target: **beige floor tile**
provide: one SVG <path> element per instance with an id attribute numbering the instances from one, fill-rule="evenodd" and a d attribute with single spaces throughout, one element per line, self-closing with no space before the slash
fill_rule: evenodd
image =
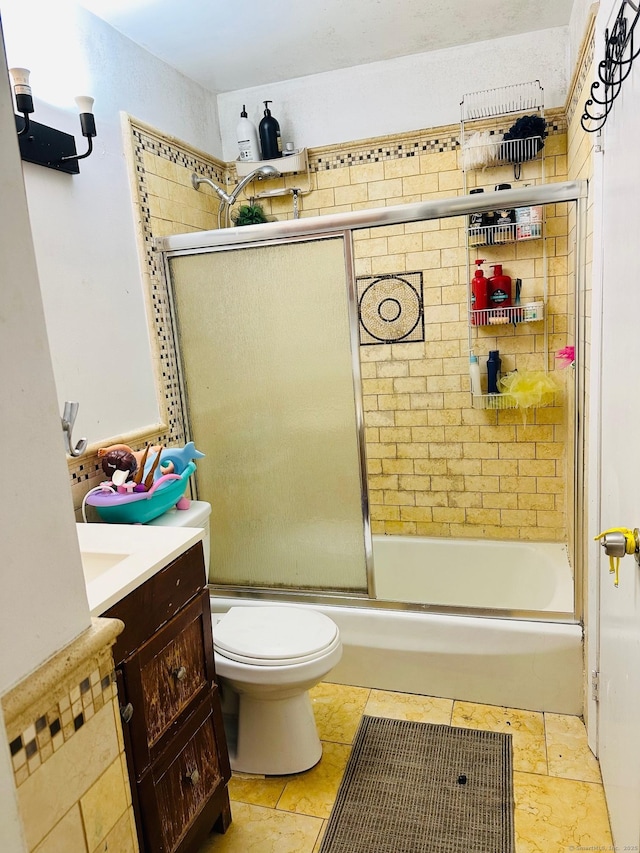
<path id="1" fill-rule="evenodd" d="M 317 727 L 321 740 L 350 744 L 353 740 L 366 704 L 371 691 L 367 688 L 354 687 L 328 683 L 320 683 L 310 691 L 310 695 Z"/>
<path id="2" fill-rule="evenodd" d="M 320 849 L 327 827 L 328 823 L 327 819 L 322 823 L 322 827 L 312 853 L 317 853 Z"/>
<path id="3" fill-rule="evenodd" d="M 350 745 L 323 742 L 323 755 L 321 761 L 313 768 L 292 778 L 287 784 L 277 806 L 279 810 L 311 815 L 321 818 L 328 818 L 333 804 L 351 751 Z"/>
<path id="4" fill-rule="evenodd" d="M 567 853 L 571 850 L 612 850 L 606 805 L 602 786 L 597 784 L 517 772 L 514 777 L 516 853 Z"/>
<path id="5" fill-rule="evenodd" d="M 544 716 L 549 770 L 549 775 L 570 779 L 601 783 L 601 777 L 598 762 L 588 746 L 586 730 L 583 722 L 579 717 L 546 713 Z"/>
<path id="6" fill-rule="evenodd" d="M 385 691 L 372 689 L 364 711 L 368 715 L 395 719 L 448 725 L 451 719 L 453 704 L 453 700 L 419 695 Z"/>
<path id="7" fill-rule="evenodd" d="M 228 789 L 231 800 L 262 806 L 274 809 L 290 777 L 286 776 L 249 778 L 234 774 L 229 782 Z"/>
<path id="8" fill-rule="evenodd" d="M 514 770 L 542 774 L 547 774 L 546 746 L 544 732 L 544 720 L 543 713 L 457 701 L 454 702 L 451 725 L 464 728 L 469 728 L 510 733 L 512 737 Z"/>
<path id="9" fill-rule="evenodd" d="M 322 826 L 322 820 L 306 815 L 294 814 L 243 803 L 234 803 L 232 807 L 233 820 L 225 835 L 213 833 L 200 849 L 199 853 L 312 853 Z"/>

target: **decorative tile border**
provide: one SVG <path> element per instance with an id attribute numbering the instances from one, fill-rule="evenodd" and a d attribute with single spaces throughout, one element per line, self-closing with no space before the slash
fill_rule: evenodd
<path id="1" fill-rule="evenodd" d="M 584 103 L 584 90 L 588 75 L 591 73 L 595 52 L 595 33 L 591 31 L 582 52 L 579 65 L 576 71 L 571 89 L 571 93 L 569 101 L 567 105 L 567 121 L 569 125 L 572 122 L 577 108 L 582 111 Z"/>
<path id="2" fill-rule="evenodd" d="M 116 696 L 115 673 L 113 669 L 112 659 L 109 654 L 102 663 L 73 687 L 58 701 L 54 703 L 38 714 L 37 718 L 9 742 L 9 747 L 13 768 L 16 787 L 20 785 L 43 764 L 107 703 Z"/>

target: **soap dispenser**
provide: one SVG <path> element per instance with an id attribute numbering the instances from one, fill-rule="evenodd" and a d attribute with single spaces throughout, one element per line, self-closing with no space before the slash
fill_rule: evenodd
<path id="1" fill-rule="evenodd" d="M 259 135 L 263 158 L 266 160 L 274 159 L 282 157 L 282 145 L 279 122 L 272 115 L 267 105 L 273 101 L 264 101 L 265 108 L 263 117 L 259 124 Z"/>
<path id="2" fill-rule="evenodd" d="M 246 105 L 243 105 L 240 118 L 237 125 L 237 140 L 239 151 L 239 161 L 260 161 L 260 154 L 257 131 L 254 125 L 248 118 L 246 110 Z"/>

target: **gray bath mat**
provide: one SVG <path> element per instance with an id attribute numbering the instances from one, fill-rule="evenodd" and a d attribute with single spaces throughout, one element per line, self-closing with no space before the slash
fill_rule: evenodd
<path id="1" fill-rule="evenodd" d="M 512 758 L 511 735 L 438 725 L 363 716 L 319 853 L 514 853 Z"/>

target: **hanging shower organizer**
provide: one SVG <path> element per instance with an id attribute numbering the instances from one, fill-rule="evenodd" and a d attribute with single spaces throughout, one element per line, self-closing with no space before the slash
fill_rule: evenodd
<path id="1" fill-rule="evenodd" d="M 515 336 L 516 326 L 525 323 L 542 324 L 545 372 L 548 368 L 548 332 L 546 318 L 547 292 L 547 261 L 544 234 L 544 210 L 541 206 L 506 210 L 499 224 L 490 224 L 486 215 L 481 219 L 470 216 L 465 228 L 465 237 L 468 301 L 469 351 L 484 358 L 488 349 L 500 349 L 501 355 L 508 354 L 510 337 L 499 333 L 500 329 L 510 328 Z M 519 119 L 532 116 L 531 124 L 538 130 L 544 123 L 543 89 L 538 81 L 464 94 L 461 103 L 461 125 L 460 140 L 464 195 L 482 189 L 482 203 L 486 204 L 488 192 L 496 195 L 495 211 L 502 212 L 500 192 L 494 189 L 497 185 L 521 181 L 526 184 L 541 184 L 545 182 L 544 159 L 544 131 L 522 138 L 503 138 Z M 471 305 L 470 283 L 476 258 L 484 258 L 487 265 L 503 262 L 506 268 L 513 262 L 501 248 L 522 243 L 541 240 L 543 277 L 542 294 L 535 296 L 527 295 L 527 301 L 504 308 L 491 308 L 473 311 Z M 507 395 L 481 394 L 472 396 L 473 408 L 492 409 L 516 408 L 516 402 Z M 493 341 L 488 340 L 488 333 L 493 335 Z"/>

